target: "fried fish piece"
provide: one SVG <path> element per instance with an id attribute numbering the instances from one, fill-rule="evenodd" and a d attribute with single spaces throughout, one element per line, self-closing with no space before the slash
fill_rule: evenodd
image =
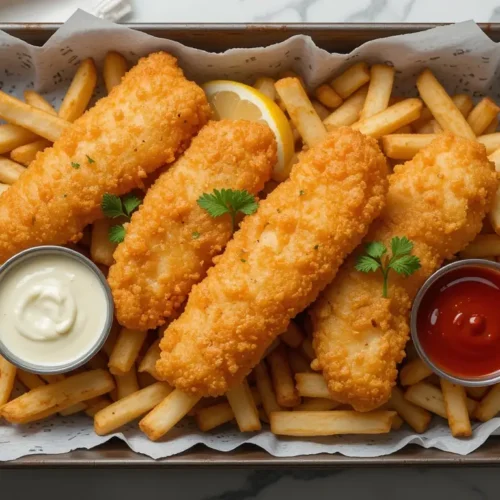
<path id="1" fill-rule="evenodd" d="M 390 249 L 390 240 L 396 236 L 409 238 L 414 244 L 413 254 L 418 256 L 422 267 L 409 278 L 390 272 L 388 298 L 382 298 L 382 273 L 365 274 L 355 270 L 355 256 L 351 256 L 342 267 L 337 276 L 309 311 L 312 319 L 314 344 L 317 359 L 312 367 L 322 371 L 333 400 L 352 405 L 357 411 L 368 411 L 376 408 L 388 400 L 397 377 L 397 365 L 404 357 L 404 349 L 409 336 L 409 314 L 412 301 L 421 285 L 441 264 L 466 246 L 480 232 L 483 218 L 489 210 L 498 182 L 483 145 L 472 141 L 447 134 L 441 135 L 411 160 L 397 167 L 389 179 L 389 188 L 386 207 L 365 238 L 365 242 L 381 241 Z"/>
<path id="2" fill-rule="evenodd" d="M 116 262 L 110 269 L 108 279 L 114 297 L 117 319 L 126 328 L 142 330 L 155 328 L 163 323 L 175 313 L 184 302 L 193 285 L 204 278 L 214 256 L 221 253 L 232 234 L 232 226 L 229 214 L 214 219 L 196 203 L 202 193 L 210 193 L 215 189 L 245 190 L 256 195 L 269 178 L 272 168 L 276 162 L 276 143 L 272 131 L 264 124 L 242 120 L 211 122 L 203 128 L 185 153 L 167 172 L 163 173 L 147 193 L 144 202 L 127 227 L 125 240 L 117 248 L 114 254 Z"/>
<path id="3" fill-rule="evenodd" d="M 36 158 L 13 186 L 2 195 L 0 202 L 0 263 L 22 250 L 36 245 L 61 244 L 78 240 L 84 227 L 103 215 L 99 206 L 104 192 L 121 195 L 141 185 L 147 175 L 163 165 L 173 162 L 189 144 L 192 138 L 210 117 L 210 109 L 202 89 L 185 78 L 174 57 L 164 52 L 158 52 L 142 59 L 111 92 L 71 125 L 52 146 L 37 154 Z"/>
<path id="4" fill-rule="evenodd" d="M 276 337 L 286 329 L 290 320 L 311 303 L 335 275 L 344 258 L 358 245 L 384 204 L 387 185 L 387 165 L 376 141 L 344 126 L 327 134 L 324 140 L 299 156 L 299 163 L 294 166 L 289 179 L 278 186 L 260 205 L 256 213 L 245 218 L 239 230 L 228 244 L 225 251 L 203 281 L 192 289 L 184 313 L 168 327 L 161 342 L 162 354 L 155 367 L 160 375 L 181 390 L 201 396 L 218 396 L 240 383 L 258 362 Z"/>

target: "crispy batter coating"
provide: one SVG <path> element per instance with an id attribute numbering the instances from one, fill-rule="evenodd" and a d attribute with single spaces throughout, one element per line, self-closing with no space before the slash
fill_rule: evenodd
<path id="1" fill-rule="evenodd" d="M 161 343 L 162 353 L 157 363 L 158 373 L 179 389 L 205 396 L 220 396 L 243 379 L 259 361 L 274 339 L 285 330 L 291 318 L 307 307 L 333 278 L 344 258 L 358 245 L 374 218 L 378 216 L 385 201 L 387 166 L 376 141 L 348 128 L 341 128 L 328 134 L 320 144 L 301 154 L 288 180 L 279 185 L 260 205 L 256 214 L 245 218 L 240 229 L 204 280 L 192 289 L 184 313 L 169 326 Z"/>
<path id="2" fill-rule="evenodd" d="M 484 147 L 474 142 L 447 134 L 433 141 L 430 146 L 416 155 L 414 159 L 396 168 L 389 181 L 387 204 L 380 218 L 373 225 L 364 241 L 382 241 L 389 249 L 391 237 L 406 236 L 414 242 L 414 254 L 420 258 L 422 268 L 407 279 L 391 271 L 389 277 L 389 299 L 382 298 L 382 273 L 361 273 L 354 269 L 355 257 L 351 256 L 342 267 L 336 278 L 310 310 L 313 325 L 314 345 L 317 356 L 316 367 L 322 370 L 332 396 L 337 401 L 350 404 L 358 411 L 370 411 L 388 400 L 397 376 L 397 365 L 404 358 L 404 348 L 409 336 L 409 313 L 412 301 L 421 285 L 441 264 L 463 248 L 480 232 L 483 218 L 489 209 L 497 184 L 496 175 L 487 159 Z"/>
<path id="3" fill-rule="evenodd" d="M 113 294 L 118 322 L 128 328 L 142 330 L 155 328 L 163 323 L 182 305 L 193 285 L 204 278 L 214 256 L 221 253 L 232 234 L 230 215 L 213 218 L 197 204 L 197 199 L 204 193 L 223 188 L 247 191 L 256 195 L 270 176 L 271 170 L 276 161 L 276 143 L 272 131 L 264 124 L 242 120 L 236 121 L 226 120 L 210 123 L 204 127 L 183 156 L 166 172 L 162 174 L 147 194 L 139 211 L 134 214 L 127 228 L 125 241 L 119 245 L 114 255 L 116 262 L 110 269 L 108 278 Z"/>
<path id="4" fill-rule="evenodd" d="M 174 57 L 164 53 L 157 53 L 144 58 L 123 78 L 122 82 L 67 129 L 53 146 L 40 153 L 22 176 L 0 199 L 0 263 L 27 247 L 48 244 L 63 244 L 79 238 L 84 227 L 101 216 L 100 203 L 104 193 L 123 194 L 140 185 L 147 175 L 166 163 L 171 163 L 189 144 L 192 137 L 208 121 L 210 110 L 203 91 L 194 83 L 186 80 Z"/>

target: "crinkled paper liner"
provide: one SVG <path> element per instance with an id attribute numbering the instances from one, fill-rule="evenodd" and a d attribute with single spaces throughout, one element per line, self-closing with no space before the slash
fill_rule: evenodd
<path id="1" fill-rule="evenodd" d="M 19 97 L 26 88 L 33 88 L 47 94 L 49 101 L 57 106 L 81 59 L 92 56 L 100 67 L 107 51 L 112 49 L 121 52 L 133 63 L 140 57 L 154 51 L 165 50 L 177 56 L 188 77 L 200 83 L 217 78 L 229 78 L 251 83 L 259 75 L 274 75 L 291 68 L 303 76 L 312 89 L 354 61 L 381 62 L 392 65 L 397 69 L 395 93 L 402 95 L 415 94 L 415 79 L 421 68 L 430 67 L 451 93 L 466 92 L 478 98 L 486 94 L 500 99 L 498 80 L 500 49 L 472 22 L 437 28 L 425 32 L 382 39 L 366 43 L 349 54 L 330 54 L 316 46 L 308 36 L 295 36 L 282 43 L 265 48 L 233 49 L 223 53 L 211 53 L 187 47 L 172 41 L 156 38 L 94 17 L 79 10 L 43 47 L 34 47 L 0 31 L 0 88 Z M 274 456 L 285 457 L 323 453 L 339 453 L 351 457 L 375 457 L 391 454 L 410 443 L 464 455 L 475 450 L 500 427 L 500 417 L 482 424 L 475 423 L 473 436 L 468 439 L 454 439 L 443 419 L 435 417 L 429 431 L 419 436 L 406 427 L 390 434 L 377 436 L 345 436 L 311 439 L 298 439 L 278 437 L 265 430 L 257 434 L 241 434 L 229 425 L 214 433 L 200 433 L 192 422 L 182 423 L 161 442 L 151 443 L 134 425 L 128 426 L 118 433 L 103 438 L 94 434 L 91 419 L 83 415 L 72 418 L 57 417 L 27 426 L 17 427 L 0 423 L 0 460 L 5 461 L 32 454 L 51 454 L 64 453 L 80 448 L 91 448 L 105 442 L 114 436 L 126 442 L 131 449 L 156 459 L 180 453 L 200 443 L 219 451 L 230 451 L 245 443 L 255 444 Z M 101 86 L 96 92 L 95 99 L 103 95 Z"/>

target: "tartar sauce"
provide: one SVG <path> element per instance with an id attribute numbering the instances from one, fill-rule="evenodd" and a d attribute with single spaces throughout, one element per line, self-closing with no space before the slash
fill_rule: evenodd
<path id="1" fill-rule="evenodd" d="M 102 335 L 107 319 L 107 299 L 104 287 L 97 276 L 82 262 L 63 253 L 43 253 L 13 264 L 5 273 L 0 282 L 0 338 L 5 348 L 15 356 L 27 363 L 38 366 L 59 366 L 74 362 L 90 351 Z"/>

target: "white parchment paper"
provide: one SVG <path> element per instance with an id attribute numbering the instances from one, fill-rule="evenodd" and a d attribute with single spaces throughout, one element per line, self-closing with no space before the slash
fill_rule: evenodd
<path id="1" fill-rule="evenodd" d="M 156 38 L 94 17 L 79 10 L 43 47 L 34 47 L 0 31 L 0 89 L 21 97 L 24 89 L 33 88 L 47 94 L 49 100 L 57 106 L 81 59 L 92 57 L 100 67 L 108 50 L 121 51 L 133 64 L 139 57 L 154 51 L 165 50 L 177 56 L 188 77 L 200 83 L 217 78 L 227 78 L 250 82 L 260 75 L 276 75 L 285 70 L 292 69 L 300 73 L 312 89 L 355 60 L 392 64 L 397 68 L 396 94 L 415 94 L 415 77 L 425 67 L 430 67 L 451 93 L 465 92 L 477 97 L 487 94 L 499 100 L 500 49 L 472 21 L 438 28 L 425 32 L 377 40 L 365 44 L 349 54 L 330 54 L 319 48 L 306 36 L 295 36 L 282 43 L 265 48 L 231 50 L 217 54 L 186 47 L 176 42 Z M 94 435 L 91 419 L 83 415 L 68 418 L 57 417 L 27 426 L 16 427 L 0 422 L 0 461 L 11 460 L 25 455 L 65 453 L 78 448 L 91 448 L 105 442 L 114 436 L 125 441 L 132 450 L 155 458 L 166 457 L 182 452 L 199 443 L 220 451 L 230 451 L 245 443 L 252 443 L 264 449 L 274 456 L 285 457 L 323 453 L 340 453 L 352 457 L 372 457 L 390 454 L 411 443 L 464 455 L 472 452 L 500 427 L 500 417 L 482 424 L 475 423 L 473 436 L 468 439 L 452 439 L 447 424 L 436 416 L 429 430 L 423 435 L 415 434 L 406 426 L 399 431 L 380 436 L 347 436 L 311 439 L 278 438 L 266 430 L 256 434 L 241 434 L 230 426 L 211 433 L 200 433 L 192 422 L 182 423 L 161 442 L 153 443 L 139 432 L 136 425 L 126 426 L 121 432 L 105 437 Z M 101 86 L 96 92 L 95 99 L 103 95 Z"/>

